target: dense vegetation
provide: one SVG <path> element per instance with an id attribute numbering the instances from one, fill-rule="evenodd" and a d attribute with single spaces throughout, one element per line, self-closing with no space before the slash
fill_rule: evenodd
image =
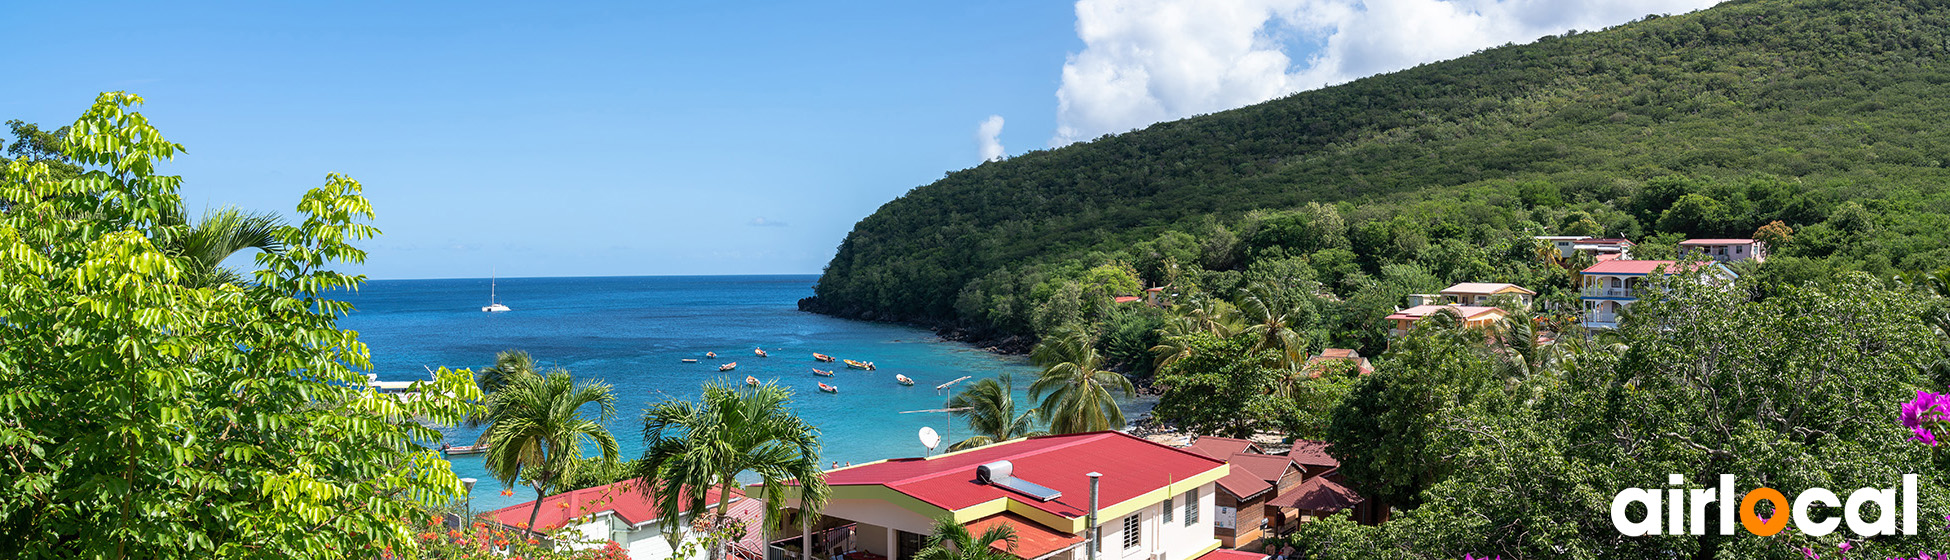
<path id="1" fill-rule="evenodd" d="M 1926 0 L 1751 0 L 1682 16 L 1654 17 L 1600 32 L 1567 34 L 1200 117 L 958 171 L 888 203 L 848 234 L 804 308 L 851 317 L 932 322 L 988 336 L 1047 335 L 1072 324 L 1090 327 L 1113 366 L 1143 370 L 1164 314 L 1110 300 L 1155 285 L 1179 295 L 1210 294 L 1229 299 L 1254 282 L 1271 285 L 1310 310 L 1296 322 L 1314 349 L 1330 344 L 1378 354 L 1383 344 L 1381 317 L 1412 294 L 1460 281 L 1511 281 L 1542 292 L 1546 310 L 1571 305 L 1570 275 L 1541 257 L 1532 234 L 1620 235 L 1642 242 L 1641 257 L 1657 258 L 1686 236 L 1747 237 L 1773 222 L 1774 257 L 1758 274 L 1788 284 L 1859 270 L 1881 275 L 1950 265 L 1950 199 L 1945 189 L 1950 97 L 1939 94 L 1950 77 L 1950 5 Z"/>

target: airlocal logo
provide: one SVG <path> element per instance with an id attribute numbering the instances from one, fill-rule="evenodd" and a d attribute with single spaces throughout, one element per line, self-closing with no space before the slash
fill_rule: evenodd
<path id="1" fill-rule="evenodd" d="M 1756 535 L 1769 536 L 1781 532 L 1790 521 L 1789 512 L 1796 527 L 1809 535 L 1822 536 L 1831 533 L 1845 520 L 1851 531 L 1861 536 L 1895 535 L 1899 516 L 1904 535 L 1915 535 L 1917 516 L 1916 474 L 1903 474 L 1899 501 L 1897 488 L 1865 488 L 1854 490 L 1844 503 L 1834 492 L 1821 488 L 1808 489 L 1800 493 L 1791 504 L 1780 491 L 1765 487 L 1754 489 L 1737 498 L 1734 492 L 1735 476 L 1722 474 L 1717 488 L 1686 489 L 1682 488 L 1656 489 L 1628 488 L 1616 494 L 1611 503 L 1611 520 L 1620 533 L 1627 536 L 1706 534 L 1707 505 L 1717 503 L 1719 535 L 1733 535 L 1733 517 L 1738 512 L 1741 527 Z M 1628 507 L 1636 503 L 1645 506 L 1645 518 L 1637 521 L 1629 519 Z M 1842 507 L 1842 516 L 1825 515 L 1816 520 L 1811 508 L 1833 508 Z M 1760 502 L 1770 502 L 1773 514 L 1766 518 L 1760 516 L 1756 508 Z M 1877 510 L 1876 520 L 1863 519 L 1863 505 L 1874 504 Z M 1683 475 L 1674 474 L 1669 476 L 1669 485 L 1677 487 L 1686 484 Z M 1728 507 L 1738 499 L 1738 508 Z"/>

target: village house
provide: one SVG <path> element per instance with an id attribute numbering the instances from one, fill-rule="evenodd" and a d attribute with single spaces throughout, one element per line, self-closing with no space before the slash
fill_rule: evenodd
<path id="1" fill-rule="evenodd" d="M 1515 297 L 1525 306 L 1531 305 L 1536 292 L 1513 284 L 1505 283 L 1487 283 L 1470 282 L 1456 284 L 1440 291 L 1440 294 L 1449 298 L 1450 302 L 1463 305 L 1487 306 L 1495 296 L 1508 296 Z"/>
<path id="2" fill-rule="evenodd" d="M 1507 315 L 1504 311 L 1495 307 L 1471 306 L 1450 304 L 1444 305 L 1429 305 L 1425 304 L 1403 309 L 1384 318 L 1394 324 L 1389 332 L 1389 336 L 1401 336 L 1413 328 L 1415 323 L 1438 312 L 1452 311 L 1460 316 L 1465 326 L 1478 328 L 1487 326 Z"/>
<path id="3" fill-rule="evenodd" d="M 1370 374 L 1375 371 L 1371 362 L 1366 358 L 1359 355 L 1358 351 L 1352 349 L 1324 348 L 1319 354 L 1311 357 L 1303 364 L 1302 371 L 1310 373 L 1317 378 L 1320 371 L 1333 364 L 1340 363 L 1351 363 L 1356 373 L 1360 375 Z"/>
<path id="4" fill-rule="evenodd" d="M 1596 330 L 1616 328 L 1621 313 L 1640 298 L 1640 287 L 1651 274 L 1675 273 L 1697 266 L 1705 267 L 1702 273 L 1713 279 L 1730 280 L 1738 275 L 1719 263 L 1682 262 L 1658 260 L 1613 260 L 1599 263 L 1580 271 L 1583 288 L 1580 297 L 1584 304 L 1584 324 L 1586 328 Z"/>
<path id="5" fill-rule="evenodd" d="M 1765 259 L 1765 244 L 1751 239 L 1690 239 L 1679 243 L 1678 247 L 1681 260 L 1704 259 L 1722 263 L 1749 260 L 1762 263 Z"/>
<path id="6" fill-rule="evenodd" d="M 1534 236 L 1535 239 L 1550 242 L 1560 253 L 1560 258 L 1568 259 L 1579 253 L 1589 254 L 1599 261 L 1618 259 L 1631 259 L 1630 250 L 1636 244 L 1624 238 L 1599 238 L 1588 236 Z"/>
<path id="7" fill-rule="evenodd" d="M 1338 461 L 1325 454 L 1325 443 L 1302 440 L 1286 455 L 1266 454 L 1258 445 L 1243 439 L 1203 436 L 1186 449 L 1214 458 L 1224 457 L 1233 470 L 1219 480 L 1214 531 L 1225 547 L 1260 552 L 1266 538 L 1293 533 L 1302 523 L 1351 508 L 1356 521 L 1375 524 L 1379 518 L 1365 509 L 1365 500 L 1338 482 Z"/>
<path id="8" fill-rule="evenodd" d="M 578 546 L 591 547 L 607 541 L 620 544 L 633 560 L 660 560 L 672 557 L 672 551 L 659 522 L 664 514 L 644 491 L 642 478 L 551 495 L 544 498 L 539 512 L 535 512 L 533 501 L 492 511 L 485 515 L 495 522 L 508 527 L 527 527 L 532 511 L 536 515 L 533 530 L 546 532 L 567 527 L 588 541 Z M 728 507 L 730 516 L 754 525 L 762 516 L 762 505 L 733 489 Z M 687 540 L 695 535 L 690 531 L 692 512 L 681 509 L 678 513 Z M 718 488 L 706 491 L 707 510 L 714 510 L 721 496 Z M 756 546 L 757 538 L 747 545 Z"/>
<path id="9" fill-rule="evenodd" d="M 1097 558 L 1159 560 L 1259 559 L 1264 557 L 1221 549 L 1214 532 L 1216 483 L 1231 472 L 1226 462 L 1118 432 L 1096 432 L 1020 439 L 931 457 L 886 460 L 830 471 L 825 475 L 832 496 L 816 517 L 799 515 L 798 486 L 788 485 L 783 496 L 785 531 L 770 537 L 766 558 L 774 560 L 806 558 L 805 551 L 820 559 L 840 557 L 852 560 L 911 559 L 925 544 L 936 519 L 951 519 L 977 534 L 996 524 L 1012 524 L 1020 537 L 1012 555 L 1025 560 L 1084 560 L 1089 536 L 1099 535 Z M 747 491 L 762 495 L 762 486 L 751 486 Z"/>

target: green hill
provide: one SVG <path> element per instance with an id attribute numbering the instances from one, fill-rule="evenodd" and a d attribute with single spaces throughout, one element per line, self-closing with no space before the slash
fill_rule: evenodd
<path id="1" fill-rule="evenodd" d="M 949 324 L 988 334 L 1034 334 L 1075 321 L 1118 328 L 1120 310 L 1106 302 L 1144 283 L 1229 296 L 1247 282 L 1318 282 L 1320 342 L 1371 348 L 1378 340 L 1380 298 L 1452 280 L 1515 281 L 1543 286 L 1549 301 L 1569 303 L 1567 276 L 1536 263 L 1530 235 L 1571 232 L 1618 235 L 1646 241 L 1651 256 L 1683 236 L 1750 236 L 1761 226 L 1779 220 L 1795 232 L 1759 273 L 1785 281 L 1819 279 L 1847 269 L 1889 274 L 1950 265 L 1950 198 L 1945 195 L 1950 144 L 1950 2 L 1919 0 L 1750 0 L 1682 16 L 1654 17 L 1607 30 L 1547 38 L 1223 112 L 960 170 L 887 203 L 848 234 L 804 308 L 843 316 Z"/>

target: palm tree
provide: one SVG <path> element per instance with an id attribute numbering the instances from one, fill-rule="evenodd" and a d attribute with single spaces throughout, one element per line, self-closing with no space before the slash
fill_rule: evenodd
<path id="1" fill-rule="evenodd" d="M 284 244 L 279 238 L 279 231 L 287 226 L 277 214 L 266 212 L 246 212 L 234 207 L 225 207 L 207 210 L 201 219 L 192 224 L 181 207 L 177 206 L 162 214 L 161 225 L 174 227 L 164 227 L 157 244 L 164 252 L 177 256 L 184 271 L 184 284 L 191 287 L 208 287 L 224 284 L 242 284 L 245 280 L 244 275 L 220 265 L 228 258 L 246 249 L 256 249 L 268 252 L 284 251 Z"/>
<path id="2" fill-rule="evenodd" d="M 1161 330 L 1160 343 L 1151 347 L 1150 352 L 1157 356 L 1153 371 L 1160 370 L 1191 355 L 1191 348 L 1188 342 L 1190 335 L 1200 333 L 1210 334 L 1222 338 L 1228 338 L 1246 328 L 1236 308 L 1220 299 L 1195 295 L 1189 297 L 1186 301 L 1173 307 L 1173 314 Z"/>
<path id="3" fill-rule="evenodd" d="M 1114 393 L 1121 394 L 1126 398 L 1135 397 L 1136 391 L 1130 381 L 1119 373 L 1102 370 L 1102 356 L 1098 353 L 1090 336 L 1081 330 L 1066 329 L 1038 344 L 1031 354 L 1032 361 L 1044 368 L 1040 377 L 1029 389 L 1031 400 L 1041 400 L 1037 409 L 1051 433 L 1064 434 L 1118 429 L 1126 423 Z"/>
<path id="4" fill-rule="evenodd" d="M 717 382 L 706 385 L 698 402 L 671 400 L 654 405 L 644 412 L 645 450 L 637 473 L 647 482 L 645 492 L 658 503 L 659 510 L 705 512 L 706 490 L 715 487 L 730 489 L 738 487 L 737 476 L 748 471 L 759 475 L 769 519 L 779 520 L 784 507 L 785 481 L 795 481 L 800 491 L 802 515 L 817 515 L 830 494 L 819 465 L 819 429 L 796 416 L 789 407 L 791 391 L 772 383 L 752 388 Z M 676 515 L 668 515 L 658 520 L 673 550 L 681 543 L 683 525 Z M 720 526 L 731 497 L 721 491 L 717 506 Z M 714 546 L 711 554 L 713 559 L 722 558 L 723 548 Z"/>
<path id="5" fill-rule="evenodd" d="M 476 375 L 476 382 L 484 394 L 491 395 L 520 377 L 537 375 L 537 371 L 534 360 L 527 351 L 515 350 L 505 350 L 497 353 L 494 365 L 481 369 Z"/>
<path id="6" fill-rule="evenodd" d="M 575 382 L 567 370 L 556 369 L 544 375 L 516 376 L 488 398 L 488 416 L 490 423 L 475 444 L 489 446 L 485 459 L 486 466 L 505 485 L 513 485 L 518 478 L 526 478 L 538 495 L 528 526 L 533 528 L 543 499 L 558 486 L 559 481 L 582 457 L 583 443 L 594 443 L 604 460 L 614 460 L 619 452 L 616 440 L 600 423 L 614 416 L 614 396 L 610 385 L 600 382 Z M 599 406 L 598 418 L 593 420 L 581 416 L 580 410 L 591 403 Z"/>
<path id="7" fill-rule="evenodd" d="M 916 553 L 913 560 L 1013 560 L 1018 538 L 1014 526 L 1005 522 L 992 526 L 977 537 L 970 534 L 966 526 L 949 518 L 935 520 L 934 530 L 927 542 L 927 547 Z M 998 542 L 1005 543 L 1005 550 L 998 551 L 991 546 Z"/>
<path id="8" fill-rule="evenodd" d="M 977 434 L 952 445 L 950 451 L 979 447 L 1002 441 L 1043 434 L 1034 430 L 1034 409 L 1017 413 L 1015 409 L 1012 375 L 1005 373 L 996 378 L 984 379 L 971 384 L 948 400 L 945 406 L 951 409 L 967 409 L 952 412 L 953 416 L 965 419 Z"/>
<path id="9" fill-rule="evenodd" d="M 1271 288 L 1263 284 L 1255 284 L 1241 291 L 1238 307 L 1249 324 L 1242 332 L 1251 333 L 1259 339 L 1251 351 L 1276 350 L 1286 363 L 1278 364 L 1286 369 L 1296 369 L 1304 362 L 1310 350 L 1310 344 L 1299 329 L 1303 322 L 1310 322 L 1312 311 L 1297 302 L 1287 301 Z"/>

